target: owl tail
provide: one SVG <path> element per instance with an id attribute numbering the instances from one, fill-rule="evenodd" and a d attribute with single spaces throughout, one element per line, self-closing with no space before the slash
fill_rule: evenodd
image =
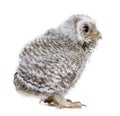
<path id="1" fill-rule="evenodd" d="M 14 75 L 14 79 L 13 82 L 17 90 L 21 90 L 21 82 L 19 78 L 19 73 L 17 71 Z"/>

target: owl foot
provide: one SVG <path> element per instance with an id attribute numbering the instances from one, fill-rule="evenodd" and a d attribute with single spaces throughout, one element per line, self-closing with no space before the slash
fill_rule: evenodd
<path id="1" fill-rule="evenodd" d="M 81 108 L 83 106 L 87 106 L 83 104 L 82 104 L 79 102 L 72 102 L 71 100 L 67 99 L 66 98 L 67 103 L 64 102 L 60 107 L 61 108 Z"/>
<path id="2" fill-rule="evenodd" d="M 83 106 L 87 106 L 83 104 L 82 104 L 79 102 L 73 102 L 69 99 L 65 99 L 62 97 L 58 95 L 55 95 L 48 98 L 49 99 L 44 100 L 44 103 L 46 103 L 50 105 L 51 106 L 55 106 L 62 109 L 63 108 L 81 108 Z"/>

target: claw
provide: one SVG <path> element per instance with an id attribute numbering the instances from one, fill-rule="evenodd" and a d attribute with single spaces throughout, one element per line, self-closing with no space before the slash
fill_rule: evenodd
<path id="1" fill-rule="evenodd" d="M 73 102 L 79 104 L 82 106 L 88 107 L 87 106 L 87 105 L 80 103 L 82 102 L 76 101 L 78 102 Z"/>
<path id="2" fill-rule="evenodd" d="M 73 102 L 69 99 L 66 99 L 67 102 Z"/>
<path id="3" fill-rule="evenodd" d="M 87 105 L 82 104 L 79 102 L 72 102 L 71 100 L 67 99 L 65 100 L 69 103 L 66 105 L 62 105 L 58 107 L 62 109 L 65 108 L 81 108 L 83 106 L 87 107 L 85 106 Z"/>

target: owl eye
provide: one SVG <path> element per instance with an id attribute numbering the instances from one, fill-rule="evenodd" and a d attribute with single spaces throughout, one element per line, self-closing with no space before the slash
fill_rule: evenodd
<path id="1" fill-rule="evenodd" d="M 88 25 L 84 25 L 83 28 L 83 32 L 85 33 L 89 32 L 89 26 Z"/>

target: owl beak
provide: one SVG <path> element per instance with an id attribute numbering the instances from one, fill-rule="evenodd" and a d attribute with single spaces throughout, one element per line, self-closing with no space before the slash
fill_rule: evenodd
<path id="1" fill-rule="evenodd" d="M 101 33 L 97 30 L 93 31 L 89 36 L 89 39 L 96 41 L 100 39 L 102 39 L 102 37 Z"/>

